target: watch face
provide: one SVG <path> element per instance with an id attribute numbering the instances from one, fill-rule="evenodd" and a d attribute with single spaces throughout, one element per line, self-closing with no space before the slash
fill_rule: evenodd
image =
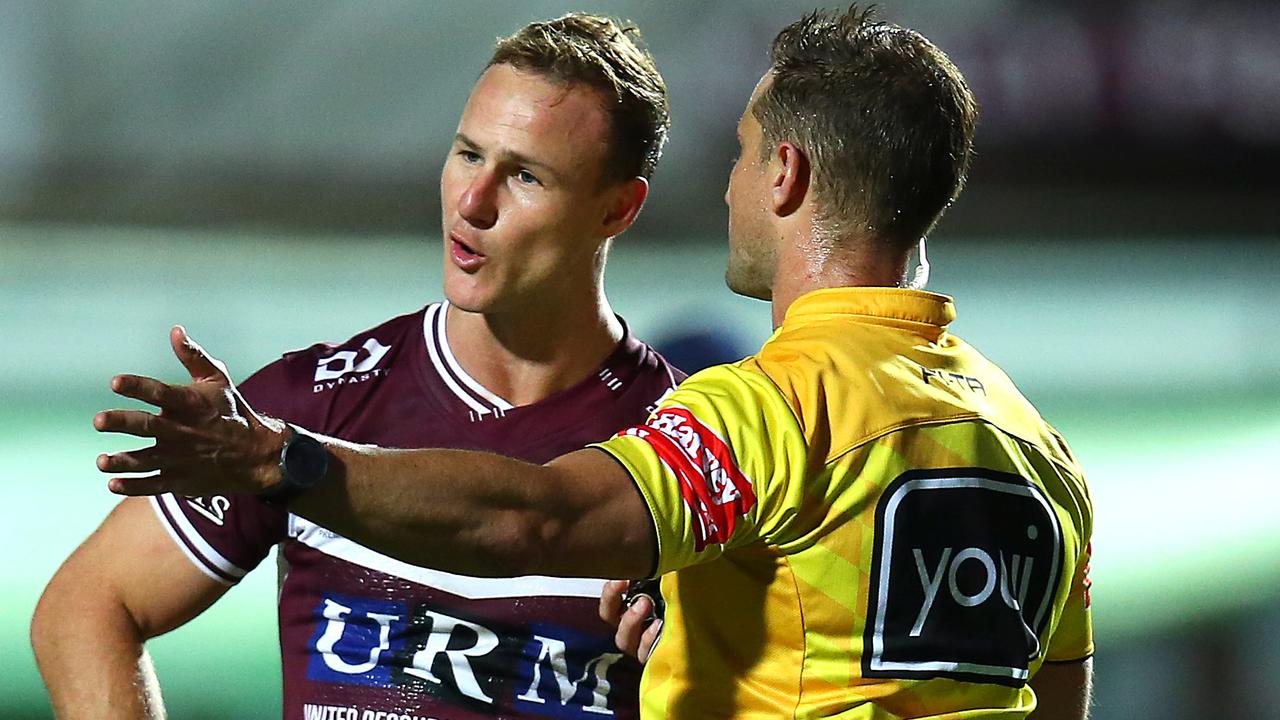
<path id="1" fill-rule="evenodd" d="M 311 436 L 295 431 L 295 435 L 290 440 L 285 453 L 283 472 L 285 485 L 303 489 L 312 487 L 321 479 L 327 470 L 328 460 L 328 453 L 321 443 Z"/>

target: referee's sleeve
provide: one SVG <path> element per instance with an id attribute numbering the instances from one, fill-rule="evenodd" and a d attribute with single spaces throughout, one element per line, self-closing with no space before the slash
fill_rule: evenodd
<path id="1" fill-rule="evenodd" d="M 692 376 L 667 398 L 645 424 L 623 430 L 611 439 L 596 446 L 614 456 L 631 475 L 654 520 L 658 544 L 657 575 L 717 558 L 726 549 L 767 538 L 775 514 L 784 510 L 792 485 L 799 485 L 806 451 L 793 414 L 767 378 L 737 366 L 718 366 Z"/>
<path id="2" fill-rule="evenodd" d="M 1092 551 L 1091 543 L 1087 543 L 1078 561 L 1065 607 L 1055 631 L 1050 639 L 1045 657 L 1048 662 L 1061 662 L 1085 659 L 1094 653 L 1094 647 L 1091 616 L 1091 599 L 1089 571 Z"/>

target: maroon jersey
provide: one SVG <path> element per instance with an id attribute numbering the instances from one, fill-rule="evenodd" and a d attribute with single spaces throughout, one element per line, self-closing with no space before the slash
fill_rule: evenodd
<path id="1" fill-rule="evenodd" d="M 250 496 L 185 497 L 166 495 L 151 499 L 162 522 L 197 567 L 220 582 L 233 585 L 279 544 L 283 567 L 279 614 L 286 718 L 560 718 L 637 717 L 639 665 L 616 650 L 612 629 L 596 617 L 602 580 L 540 577 L 471 578 L 402 563 Z M 531 405 L 515 407 L 483 387 L 463 370 L 450 349 L 444 332 L 445 304 L 436 304 L 359 334 L 342 345 L 319 345 L 286 355 L 243 382 L 241 390 L 256 409 L 313 430 L 357 442 L 397 448 L 436 447 L 484 450 L 540 463 L 608 437 L 619 428 L 641 422 L 683 376 L 628 332 L 598 371 L 575 386 Z"/>

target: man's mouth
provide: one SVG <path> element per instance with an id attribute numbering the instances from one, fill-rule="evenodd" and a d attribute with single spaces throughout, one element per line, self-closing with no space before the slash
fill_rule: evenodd
<path id="1" fill-rule="evenodd" d="M 453 261 L 457 266 L 465 271 L 473 271 L 477 269 L 484 263 L 486 256 L 451 233 L 450 238 L 451 243 L 450 254 Z"/>

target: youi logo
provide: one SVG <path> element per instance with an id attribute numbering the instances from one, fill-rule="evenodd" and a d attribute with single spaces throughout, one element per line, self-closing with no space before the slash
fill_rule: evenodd
<path id="1" fill-rule="evenodd" d="M 908 471 L 890 484 L 877 508 L 863 673 L 867 677 L 923 678 L 938 677 L 1022 687 L 1029 678 L 1029 662 L 1042 654 L 1041 637 L 1052 613 L 1052 603 L 1064 574 L 1064 541 L 1058 518 L 1042 489 L 1024 478 L 981 468 Z"/>

